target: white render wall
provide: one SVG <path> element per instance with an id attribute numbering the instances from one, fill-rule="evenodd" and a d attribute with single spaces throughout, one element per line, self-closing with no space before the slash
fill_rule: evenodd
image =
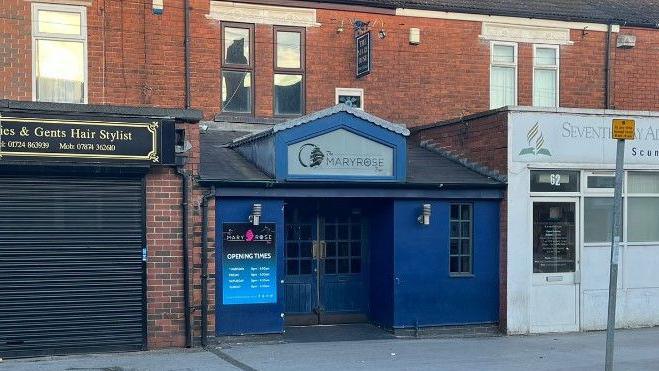
<path id="1" fill-rule="evenodd" d="M 602 126 L 610 122 L 611 118 L 634 118 L 639 122 L 659 130 L 659 117 L 657 113 L 592 110 L 557 109 L 553 112 L 526 108 L 511 108 L 508 121 L 508 170 L 507 289 L 507 333 L 512 334 L 526 334 L 534 332 L 531 319 L 539 313 L 532 313 L 531 306 L 533 293 L 531 195 L 529 190 L 530 169 L 613 170 L 614 164 L 608 150 L 611 146 L 615 149 L 615 141 L 608 139 L 611 143 L 595 144 L 592 138 L 568 138 L 552 134 L 549 130 L 570 121 L 578 125 L 582 122 L 600 122 Z M 618 283 L 617 327 L 642 327 L 659 325 L 659 245 L 650 243 L 624 244 L 621 249 Z M 582 226 L 577 239 L 580 250 L 580 261 L 578 267 L 578 322 L 580 330 L 591 330 L 604 329 L 606 325 L 610 244 L 589 244 L 584 246 Z M 521 149 L 529 147 L 528 136 L 530 127 L 540 121 L 546 147 L 552 152 L 552 156 L 529 156 L 528 162 L 518 155 Z M 635 160 L 629 155 L 626 170 L 650 170 L 659 171 L 659 158 L 644 158 Z M 628 142 L 628 150 L 633 146 L 659 149 L 659 138 L 646 137 L 645 141 Z M 570 195 L 578 199 L 580 214 L 577 219 L 583 227 L 584 198 L 582 193 Z M 565 158 L 573 155 L 574 162 L 552 162 L 552 157 Z M 602 162 L 586 162 L 594 156 L 600 156 Z M 558 192 L 553 194 L 543 193 L 543 197 L 561 196 Z M 589 152 L 580 156 L 576 155 L 580 150 Z M 582 191 L 585 187 L 582 176 Z M 592 152 L 600 148 L 599 153 Z"/>

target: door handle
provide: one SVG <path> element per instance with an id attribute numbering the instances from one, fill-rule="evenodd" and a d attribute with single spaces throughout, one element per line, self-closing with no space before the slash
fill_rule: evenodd
<path id="1" fill-rule="evenodd" d="M 312 244 L 312 255 L 314 259 L 317 259 L 319 256 L 319 246 L 317 241 L 314 241 Z"/>
<path id="2" fill-rule="evenodd" d="M 320 257 L 321 259 L 325 259 L 327 255 L 326 254 L 326 242 L 324 241 L 320 241 Z"/>

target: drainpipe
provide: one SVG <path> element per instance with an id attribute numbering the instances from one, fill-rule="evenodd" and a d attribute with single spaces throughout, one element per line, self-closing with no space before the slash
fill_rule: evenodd
<path id="1" fill-rule="evenodd" d="M 209 200 L 215 196 L 215 187 L 213 186 L 209 192 L 205 193 L 202 199 L 202 227 L 201 236 L 202 240 L 201 261 L 201 309 L 201 343 L 204 348 L 207 344 L 208 330 L 208 247 L 208 212 Z"/>
<path id="2" fill-rule="evenodd" d="M 183 272 L 184 306 L 185 338 L 185 347 L 188 348 L 192 347 L 192 329 L 191 316 L 190 293 L 190 281 L 189 258 L 188 254 L 189 250 L 188 221 L 188 208 L 189 186 L 190 177 L 188 173 L 180 167 L 178 167 L 177 172 L 182 178 L 182 201 L 181 205 L 182 209 L 182 238 Z"/>
<path id="3" fill-rule="evenodd" d="M 610 47 L 612 31 L 612 24 L 610 21 L 607 26 L 607 33 L 605 53 L 606 53 L 605 66 L 605 109 L 611 109 L 610 88 L 610 59 L 611 55 Z"/>
<path id="4" fill-rule="evenodd" d="M 190 23 L 189 4 L 189 0 L 184 0 L 184 82 L 185 104 L 185 109 L 189 109 L 191 105 L 190 88 Z"/>

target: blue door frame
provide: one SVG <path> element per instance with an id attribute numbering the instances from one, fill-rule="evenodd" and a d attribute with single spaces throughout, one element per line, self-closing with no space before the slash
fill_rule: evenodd
<path id="1" fill-rule="evenodd" d="M 368 304 L 368 260 L 365 218 L 361 209 L 348 207 L 337 204 L 336 200 L 331 203 L 319 201 L 313 203 L 293 204 L 286 206 L 285 223 L 285 260 L 286 272 L 284 290 L 286 319 L 288 324 L 311 324 L 361 322 L 367 320 Z"/>

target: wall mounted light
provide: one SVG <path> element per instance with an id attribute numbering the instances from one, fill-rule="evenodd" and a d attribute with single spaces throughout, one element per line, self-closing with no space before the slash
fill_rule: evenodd
<path id="1" fill-rule="evenodd" d="M 340 33 L 344 32 L 344 22 L 342 19 L 341 21 L 338 27 L 337 26 L 337 31 L 335 32 Z"/>
<path id="2" fill-rule="evenodd" d="M 260 218 L 262 215 L 262 204 L 256 204 L 256 203 L 252 205 L 252 212 L 249 216 L 249 222 L 251 222 L 254 226 L 258 226 L 260 223 Z"/>
<path id="3" fill-rule="evenodd" d="M 416 45 L 420 44 L 420 29 L 418 28 L 410 28 L 409 33 L 409 43 L 412 45 Z"/>
<path id="4" fill-rule="evenodd" d="M 382 39 L 386 38 L 387 34 L 385 30 L 383 29 L 381 29 L 378 34 L 380 39 Z"/>
<path id="5" fill-rule="evenodd" d="M 417 218 L 417 220 L 420 224 L 425 225 L 429 225 L 430 223 L 431 209 L 431 204 L 423 204 L 422 207 L 422 213 Z"/>
<path id="6" fill-rule="evenodd" d="M 163 0 L 153 0 L 152 3 L 152 8 L 153 14 L 159 15 L 163 14 L 164 9 L 164 5 Z"/>

